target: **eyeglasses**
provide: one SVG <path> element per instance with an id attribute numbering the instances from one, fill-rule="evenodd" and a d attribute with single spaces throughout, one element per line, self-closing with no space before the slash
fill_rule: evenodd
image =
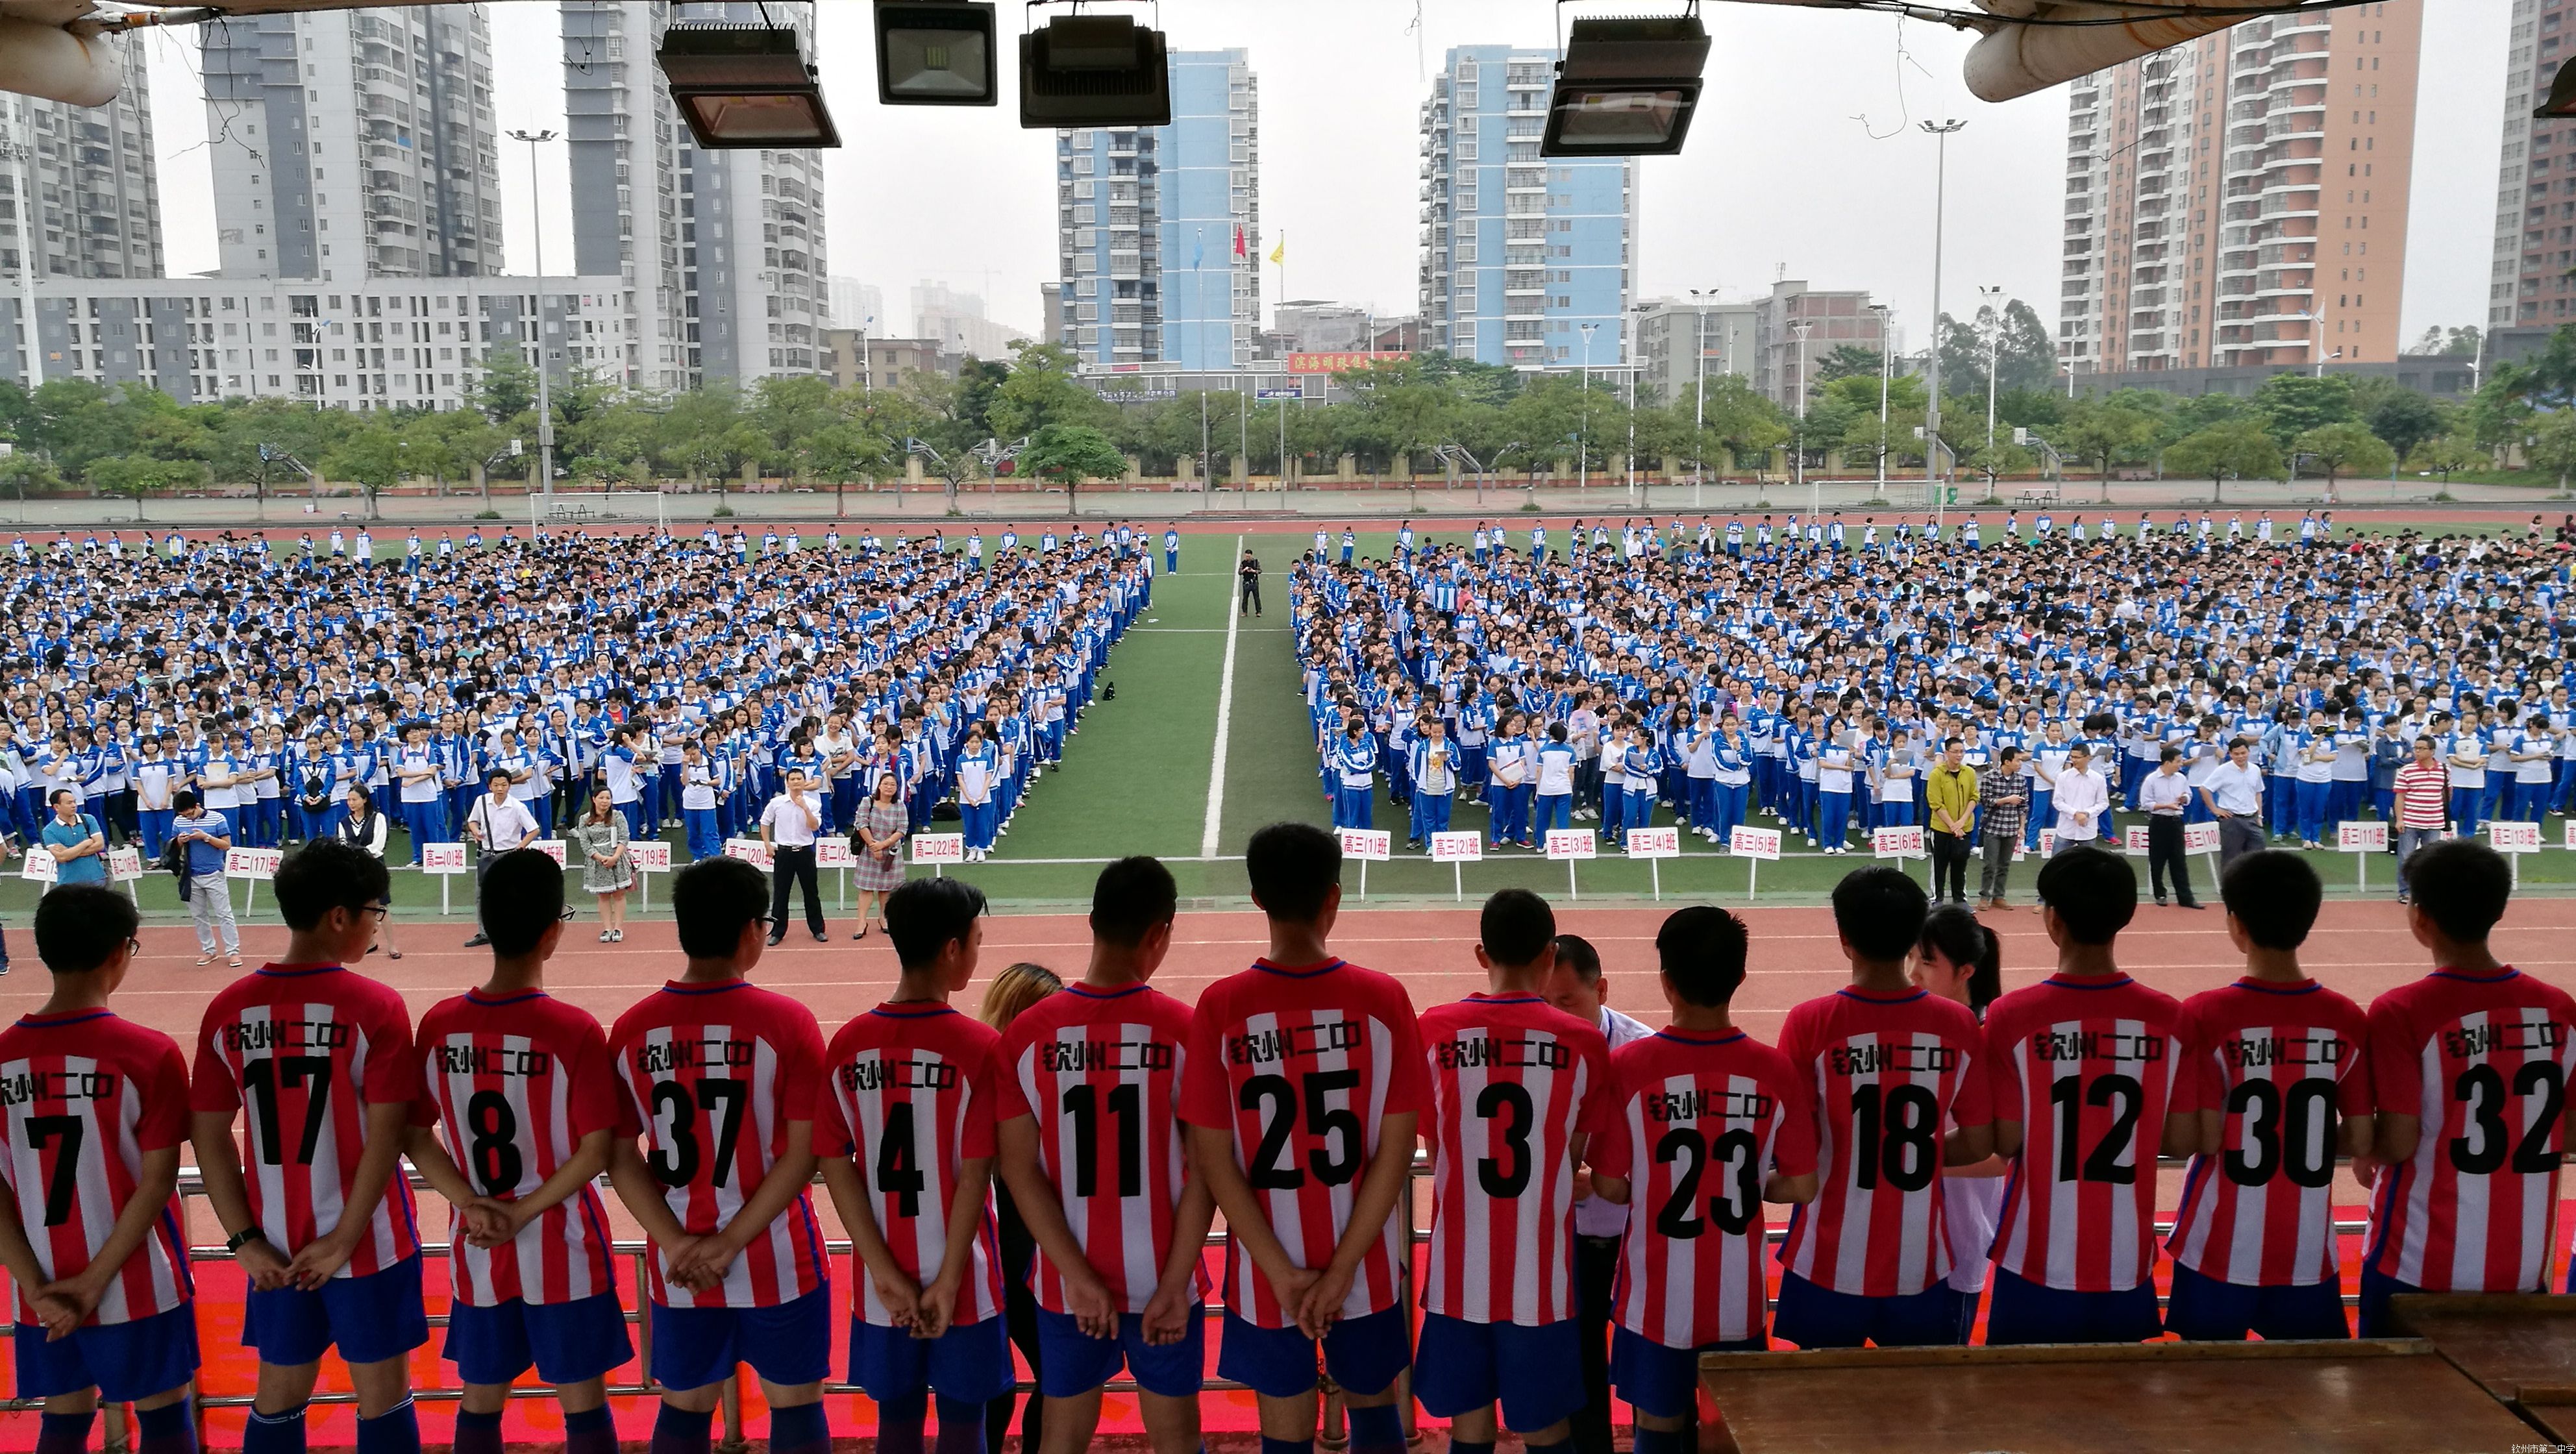
<path id="1" fill-rule="evenodd" d="M 360 906 L 360 911 L 377 915 L 380 921 L 389 919 L 390 905 L 386 903 L 374 903 Z"/>

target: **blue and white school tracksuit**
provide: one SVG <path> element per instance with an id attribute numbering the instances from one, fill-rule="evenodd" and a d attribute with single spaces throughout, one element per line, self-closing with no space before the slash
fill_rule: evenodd
<path id="1" fill-rule="evenodd" d="M 1533 754 L 1532 787 L 1535 810 L 1531 831 L 1533 841 L 1542 840 L 1547 832 L 1570 829 L 1574 786 L 1578 766 L 1573 748 L 1569 744 L 1551 741 L 1538 747 Z"/>
<path id="2" fill-rule="evenodd" d="M 425 745 L 416 749 L 407 746 L 395 757 L 399 817 L 413 845 L 409 861 L 416 868 L 422 861 L 422 849 L 428 843 L 446 841 L 446 808 L 439 789 L 436 755 Z M 432 776 L 416 781 L 404 778 L 402 773 L 428 771 Z"/>
<path id="3" fill-rule="evenodd" d="M 712 765 L 702 762 L 682 764 L 682 813 L 687 851 L 691 862 L 721 855 L 723 838 L 718 811 L 717 775 Z"/>
<path id="4" fill-rule="evenodd" d="M 2327 824 L 2333 789 L 2331 777 L 2332 734 L 2301 732 L 2293 740 L 2297 760 L 2295 798 L 2299 839 L 2303 842 L 2321 842 Z M 2319 762 L 2311 754 L 2324 753 L 2325 760 Z"/>
<path id="5" fill-rule="evenodd" d="M 957 777 L 957 794 L 965 846 L 969 851 L 982 852 L 991 849 L 999 823 L 998 800 L 999 754 L 990 742 L 982 742 L 974 749 L 961 751 L 954 764 Z M 980 796 L 981 802 L 969 801 Z"/>
<path id="6" fill-rule="evenodd" d="M 1530 744 L 1525 737 L 1496 740 L 1490 759 L 1491 777 L 1486 794 L 1490 809 L 1490 837 L 1494 847 L 1513 842 L 1526 846 L 1531 842 L 1528 809 L 1534 789 Z M 1506 783 L 1502 776 L 1507 770 L 1519 778 L 1518 783 Z"/>
<path id="7" fill-rule="evenodd" d="M 1166 557 L 1166 574 L 1177 574 L 1180 539 L 1176 531 L 1167 531 L 1164 538 L 1164 546 Z"/>
<path id="8" fill-rule="evenodd" d="M 1427 843 L 1429 834 L 1449 831 L 1459 756 L 1457 745 L 1444 738 L 1437 742 L 1421 737 L 1412 743 L 1409 765 L 1413 788 L 1409 803 L 1408 843 Z"/>
<path id="9" fill-rule="evenodd" d="M 1374 771 L 1377 765 L 1378 751 L 1374 738 L 1363 732 L 1356 740 L 1346 735 L 1336 738 L 1331 763 L 1335 783 L 1333 827 L 1338 828 L 1373 829 Z"/>
<path id="10" fill-rule="evenodd" d="M 1712 834 L 1716 842 L 1722 845 L 1731 841 L 1732 830 L 1744 822 L 1753 760 L 1741 737 L 1730 740 L 1722 735 L 1716 739 L 1712 752 L 1717 772 L 1711 782 L 1711 811 L 1707 820 L 1695 820 Z"/>
<path id="11" fill-rule="evenodd" d="M 1625 785 L 1622 797 L 1623 810 L 1618 821 L 1617 844 L 1625 846 L 1627 830 L 1650 826 L 1656 799 L 1656 783 L 1661 764 L 1660 752 L 1650 743 L 1631 743 L 1624 752 Z"/>

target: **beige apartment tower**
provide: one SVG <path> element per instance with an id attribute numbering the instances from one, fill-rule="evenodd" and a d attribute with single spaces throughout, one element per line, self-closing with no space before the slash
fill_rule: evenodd
<path id="1" fill-rule="evenodd" d="M 2261 18 L 2072 82 L 2059 351 L 2060 366 L 2078 373 L 2393 360 L 2397 357 L 2423 0 L 2381 0 L 2346 8 Z"/>

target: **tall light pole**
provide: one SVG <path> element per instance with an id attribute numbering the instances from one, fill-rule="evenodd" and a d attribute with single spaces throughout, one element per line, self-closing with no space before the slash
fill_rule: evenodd
<path id="1" fill-rule="evenodd" d="M 1997 376 L 1999 361 L 1999 344 L 2002 315 L 2000 304 L 2004 289 L 2000 286 L 1979 285 L 1979 293 L 1984 300 L 1989 344 L 1988 375 L 1987 447 L 1990 451 L 1995 443 L 1996 425 Z"/>
<path id="2" fill-rule="evenodd" d="M 1588 488 L 1589 357 L 1594 337 L 1599 326 L 1597 322 L 1586 322 L 1579 325 L 1584 341 L 1581 389 L 1583 393 L 1582 424 L 1578 437 L 1578 491 Z"/>
<path id="3" fill-rule="evenodd" d="M 1940 304 L 1946 188 L 1946 144 L 1948 137 L 1966 126 L 1964 119 L 1951 119 L 1940 122 L 1924 121 L 1920 127 L 1937 138 L 1934 268 L 1931 316 L 1932 339 L 1927 370 L 1926 467 L 1927 491 L 1931 494 L 1936 527 L 1940 524 L 1945 503 L 1939 485 L 1940 364 L 1942 319 Z"/>
<path id="4" fill-rule="evenodd" d="M 1884 499 L 1886 486 L 1886 463 L 1888 448 L 1890 386 L 1892 374 L 1892 355 L 1888 327 L 1889 306 L 1882 303 L 1872 303 L 1869 310 L 1877 315 L 1878 333 L 1882 363 L 1880 425 L 1880 440 L 1876 450 L 1876 479 L 1873 498 Z"/>
<path id="5" fill-rule="evenodd" d="M 1790 325 L 1797 344 L 1797 443 L 1793 465 L 1799 482 L 1804 483 L 1804 458 L 1807 443 L 1804 428 L 1807 417 L 1806 344 L 1812 326 L 1808 320 L 1800 319 Z M 1821 480 L 1812 487 L 1810 519 L 1814 520 L 1820 513 Z"/>
<path id="6" fill-rule="evenodd" d="M 1702 437 L 1705 425 L 1704 409 L 1706 341 L 1706 308 L 1716 302 L 1717 290 L 1713 288 L 1705 291 L 1694 289 L 1688 290 L 1693 299 L 1695 352 L 1696 358 L 1694 428 L 1694 465 L 1695 507 L 1699 502 L 1697 492 L 1704 483 L 1704 443 Z M 1705 296 L 1707 303 L 1698 302 Z"/>
<path id="7" fill-rule="evenodd" d="M 531 235 L 535 242 L 536 302 L 531 324 L 537 348 L 538 423 L 540 487 L 543 496 L 553 495 L 553 427 L 550 404 L 549 370 L 545 337 L 543 289 L 545 272 L 542 253 L 541 194 L 537 172 L 537 145 L 557 140 L 559 134 L 550 129 L 533 132 L 513 129 L 507 135 L 528 145 L 530 153 L 531 181 Z"/>

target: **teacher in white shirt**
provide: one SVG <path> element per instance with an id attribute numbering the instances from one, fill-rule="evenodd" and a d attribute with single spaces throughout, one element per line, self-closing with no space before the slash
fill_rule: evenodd
<path id="1" fill-rule="evenodd" d="M 767 804 L 760 821 L 762 841 L 771 850 L 773 880 L 773 902 L 768 943 L 775 945 L 783 939 L 787 922 L 791 882 L 801 882 L 807 923 L 817 942 L 829 940 L 820 901 L 814 841 L 821 824 L 822 803 L 804 768 L 789 768 L 786 773 L 785 790 Z"/>
<path id="2" fill-rule="evenodd" d="M 539 830 L 536 820 L 525 804 L 513 795 L 514 773 L 498 766 L 487 775 L 488 794 L 477 799 L 467 815 L 466 829 L 469 839 L 481 849 L 476 864 L 478 929 L 465 947 L 482 947 L 490 942 L 479 926 L 479 898 L 484 875 L 501 855 L 514 851 L 536 838 Z"/>
<path id="3" fill-rule="evenodd" d="M 2064 852 L 2071 844 L 2095 842 L 2101 837 L 2103 822 L 2109 810 L 2108 785 L 2099 773 L 2092 770 L 2090 750 L 2079 743 L 2069 750 L 2064 770 L 2058 774 L 2053 796 L 2053 807 L 2056 814 L 2056 852 Z"/>

